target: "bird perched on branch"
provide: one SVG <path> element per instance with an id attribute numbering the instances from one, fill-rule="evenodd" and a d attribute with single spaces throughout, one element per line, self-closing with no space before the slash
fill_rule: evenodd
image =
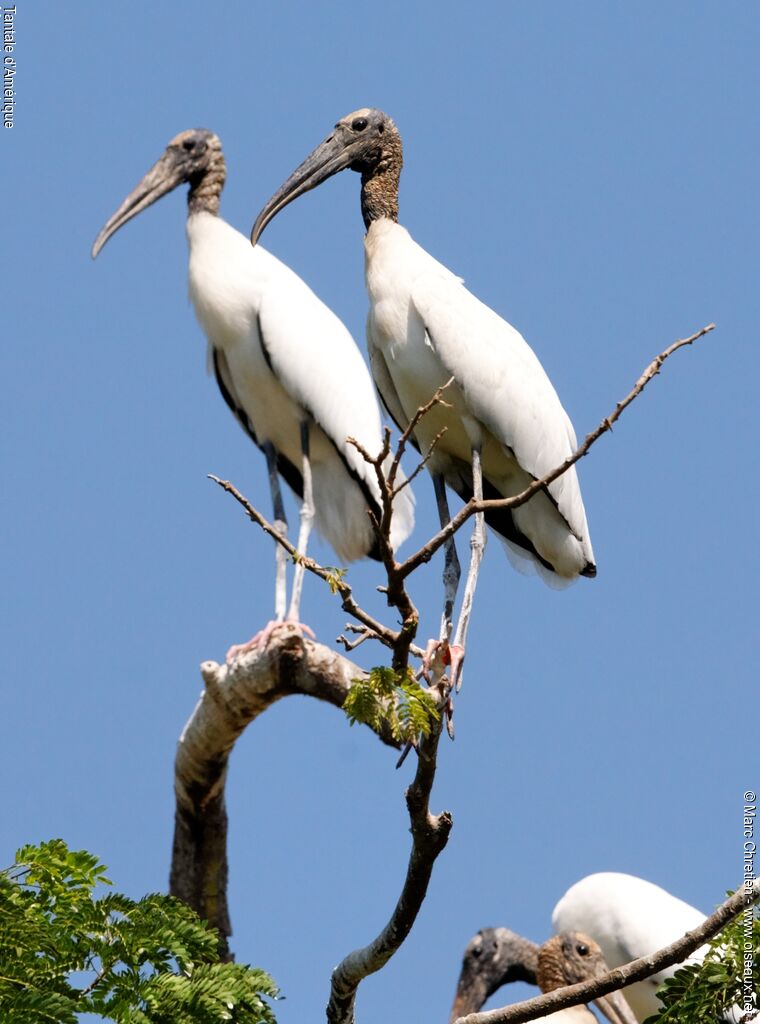
<path id="1" fill-rule="evenodd" d="M 402 142 L 394 120 L 378 109 L 364 108 L 345 116 L 263 207 L 254 224 L 251 241 L 255 244 L 268 222 L 291 201 L 346 167 L 361 173 L 361 208 L 365 226 L 366 281 L 369 294 L 368 345 L 373 374 L 385 407 L 399 426 L 404 428 L 436 390 L 450 380 L 444 403 L 436 405 L 414 428 L 416 443 L 425 454 L 436 444 L 429 461 L 442 526 L 450 520 L 445 484 L 465 500 L 513 497 L 558 467 L 577 448 L 574 430 L 544 369 L 520 334 L 467 290 L 462 281 L 420 247 L 398 222 L 398 192 L 402 161 Z M 534 568 L 552 585 L 561 586 L 580 576 L 594 577 L 596 567 L 576 472 L 573 466 L 518 508 L 489 508 L 484 519 L 504 541 L 514 565 Z M 458 677 L 485 538 L 482 514 L 476 515 L 471 560 L 458 626 L 452 643 L 452 678 Z M 447 545 L 444 579 L 445 596 L 441 638 L 448 642 L 460 571 L 452 537 Z"/>
<path id="2" fill-rule="evenodd" d="M 569 931 L 554 936 L 540 947 L 508 930 L 501 928 L 483 930 L 472 939 L 466 948 L 450 1018 L 450 1024 L 466 1014 L 478 1012 L 491 994 L 504 985 L 519 980 L 537 984 L 544 994 L 566 986 L 602 977 L 609 969 L 600 948 L 593 940 L 579 932 Z M 612 1024 L 636 1024 L 636 1020 L 621 993 L 617 991 L 597 999 L 594 1004 Z M 596 1018 L 585 1006 L 578 1005 L 553 1012 L 539 1019 L 554 1024 L 596 1024 Z"/>
<path id="3" fill-rule="evenodd" d="M 160 158 L 107 221 L 92 247 L 93 258 L 118 229 L 161 197 L 183 183 L 188 185 L 189 294 L 208 341 L 209 360 L 224 398 L 241 425 L 266 456 L 276 529 L 285 535 L 287 524 L 279 482 L 280 475 L 302 500 L 298 552 L 305 554 L 312 521 L 342 562 L 380 555 L 368 513 L 371 508 L 379 519 L 380 493 L 374 470 L 347 440 L 350 435 L 375 456 L 382 446 L 381 418 L 368 370 L 347 328 L 293 271 L 259 246 L 254 250 L 247 239 L 219 216 L 220 197 L 227 173 L 219 136 L 202 128 L 175 135 Z M 298 621 L 304 568 L 297 563 L 290 605 L 286 612 L 286 552 L 277 544 L 275 620 L 248 645 L 232 648 L 228 657 L 266 638 L 273 625 L 283 620 Z M 413 496 L 407 486 L 395 498 L 390 540 L 394 548 L 406 538 L 413 527 Z"/>
<path id="4" fill-rule="evenodd" d="M 555 930 L 580 929 L 597 941 L 611 969 L 654 953 L 700 925 L 706 918 L 700 911 L 651 882 L 628 874 L 616 872 L 600 872 L 585 877 L 573 885 L 558 902 L 553 912 L 552 921 Z M 680 965 L 675 965 L 625 989 L 625 995 L 638 1020 L 643 1021 L 662 1007 L 656 992 L 665 979 L 673 975 Z M 701 963 L 708 947 L 703 945 L 686 962 Z"/>

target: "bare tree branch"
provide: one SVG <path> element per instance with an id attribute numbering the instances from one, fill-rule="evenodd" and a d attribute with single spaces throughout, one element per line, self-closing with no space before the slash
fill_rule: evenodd
<path id="1" fill-rule="evenodd" d="M 737 891 L 698 927 L 657 952 L 612 970 L 602 978 L 562 988 L 536 998 L 491 1011 L 468 1014 L 458 1019 L 455 1024 L 522 1024 L 567 1007 L 593 1001 L 599 997 L 651 976 L 666 968 L 680 963 L 724 928 L 731 919 L 760 898 L 760 877 L 749 885 L 741 884 Z"/>
<path id="2" fill-rule="evenodd" d="M 365 627 L 355 627 L 350 630 L 350 624 L 347 624 L 346 631 L 354 632 L 358 634 L 357 640 L 351 641 L 342 634 L 336 638 L 336 642 L 341 643 L 347 652 L 353 651 L 368 639 L 378 639 L 377 635 Z"/>
<path id="3" fill-rule="evenodd" d="M 429 561 L 437 550 L 475 513 L 500 508 L 514 508 L 526 503 L 538 492 L 544 489 L 588 453 L 593 444 L 605 433 L 610 430 L 625 409 L 639 396 L 651 379 L 657 375 L 666 359 L 682 347 L 692 344 L 715 328 L 712 322 L 687 338 L 678 340 L 657 356 L 644 371 L 628 395 L 616 405 L 615 410 L 601 422 L 597 428 L 587 435 L 583 443 L 560 465 L 540 479 L 535 481 L 520 493 L 512 497 L 500 499 L 471 500 L 453 517 L 449 523 L 415 553 L 400 564 L 398 571 L 402 578 L 406 577 L 420 565 Z"/>
<path id="4" fill-rule="evenodd" d="M 388 486 L 393 490 L 401 459 L 415 428 L 422 418 L 426 415 L 437 405 L 441 405 L 447 408 L 451 407 L 443 398 L 443 393 L 454 381 L 453 375 L 445 384 L 438 388 L 426 405 L 420 406 L 402 433 L 396 451 L 388 476 Z M 432 451 L 432 445 L 426 460 Z"/>
<path id="5" fill-rule="evenodd" d="M 405 795 L 410 818 L 413 843 L 405 880 L 400 897 L 388 922 L 376 938 L 366 946 L 349 954 L 333 971 L 330 998 L 327 1009 L 328 1024 L 354 1024 L 355 1018 L 354 1010 L 357 988 L 363 979 L 381 969 L 399 948 L 409 933 L 424 900 L 435 860 L 445 847 L 452 825 L 452 819 L 448 810 L 433 816 L 429 809 L 429 801 L 436 770 L 438 744 L 441 732 L 440 720 L 429 736 L 421 741 L 418 748 L 418 760 L 415 778 Z"/>
<path id="6" fill-rule="evenodd" d="M 224 795 L 229 755 L 242 730 L 277 700 L 293 694 L 306 694 L 341 708 L 353 680 L 367 674 L 339 653 L 304 638 L 297 627 L 285 622 L 272 633 L 268 645 L 236 659 L 231 667 L 208 661 L 200 666 L 205 688 L 180 738 L 175 761 L 176 814 L 169 892 L 186 902 L 219 931 L 221 956 L 230 959 L 227 941 L 231 931 L 227 899 L 227 818 Z M 384 728 L 379 737 L 390 746 L 400 746 Z"/>
<path id="7" fill-rule="evenodd" d="M 222 489 L 231 494 L 245 510 L 249 517 L 288 552 L 294 560 L 300 561 L 308 571 L 322 579 L 341 597 L 343 609 L 375 633 L 381 642 L 392 649 L 399 635 L 375 619 L 361 608 L 353 597 L 352 587 L 340 576 L 329 568 L 322 566 L 310 557 L 299 554 L 295 546 L 285 537 L 258 511 L 232 483 L 209 473 L 209 478 L 218 484 Z"/>
<path id="8" fill-rule="evenodd" d="M 392 494 L 394 498 L 406 487 L 410 485 L 426 466 L 432 456 L 437 445 L 446 432 L 448 428 L 444 426 L 436 435 L 433 439 L 429 447 L 427 452 L 410 475 L 403 480 L 399 485 L 393 488 Z"/>

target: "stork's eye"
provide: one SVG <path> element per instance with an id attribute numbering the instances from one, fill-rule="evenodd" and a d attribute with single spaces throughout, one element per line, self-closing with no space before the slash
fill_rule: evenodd
<path id="1" fill-rule="evenodd" d="M 351 126 L 354 131 L 360 132 L 366 129 L 368 122 L 366 118 L 361 117 L 353 120 Z"/>
<path id="2" fill-rule="evenodd" d="M 581 956 L 587 956 L 589 953 L 589 947 L 584 944 L 577 944 L 576 949 L 577 953 Z"/>
<path id="3" fill-rule="evenodd" d="M 194 150 L 199 148 L 199 143 L 197 139 L 188 138 L 183 141 L 182 146 L 185 151 L 190 152 Z"/>

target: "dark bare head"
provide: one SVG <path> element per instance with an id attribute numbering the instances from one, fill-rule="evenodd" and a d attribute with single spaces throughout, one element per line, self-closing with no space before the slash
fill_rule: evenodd
<path id="1" fill-rule="evenodd" d="M 94 243 L 91 254 L 95 258 L 106 242 L 115 232 L 132 218 L 179 185 L 185 183 L 189 185 L 188 204 L 191 213 L 204 210 L 216 215 L 219 209 L 219 201 L 226 174 L 221 144 L 217 135 L 207 129 L 192 129 L 180 133 L 171 140 L 162 156 L 147 173 L 105 224 Z"/>
<path id="2" fill-rule="evenodd" d="M 388 115 L 375 108 L 362 108 L 339 120 L 332 132 L 300 165 L 261 210 L 252 229 L 251 242 L 255 245 L 268 222 L 281 210 L 296 198 L 342 170 L 349 169 L 359 172 L 362 178 L 362 210 L 365 226 L 382 217 L 387 217 L 395 221 L 398 217 L 398 188 L 403 159 L 401 138 L 393 121 Z"/>
<path id="3" fill-rule="evenodd" d="M 481 930 L 469 942 L 464 953 L 455 996 L 450 1015 L 450 1023 L 467 1014 L 478 1012 L 492 994 L 504 985 L 517 981 L 535 984 L 538 958 L 538 945 L 505 928 L 490 928 Z"/>

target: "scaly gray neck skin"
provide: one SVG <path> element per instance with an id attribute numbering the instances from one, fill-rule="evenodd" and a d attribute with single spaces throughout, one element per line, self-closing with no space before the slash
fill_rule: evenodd
<path id="1" fill-rule="evenodd" d="M 201 212 L 207 212 L 215 216 L 219 216 L 220 198 L 226 178 L 226 167 L 220 141 L 216 137 L 210 145 L 209 165 L 205 172 L 198 179 L 191 181 L 188 196 L 188 214 L 192 215 Z"/>
<path id="2" fill-rule="evenodd" d="M 367 231 L 374 220 L 388 218 L 395 222 L 398 222 L 398 196 L 400 175 L 403 164 L 403 151 L 401 139 L 394 123 L 389 118 L 386 122 L 387 132 L 379 159 L 373 165 L 362 169 L 361 186 L 361 212 Z"/>

